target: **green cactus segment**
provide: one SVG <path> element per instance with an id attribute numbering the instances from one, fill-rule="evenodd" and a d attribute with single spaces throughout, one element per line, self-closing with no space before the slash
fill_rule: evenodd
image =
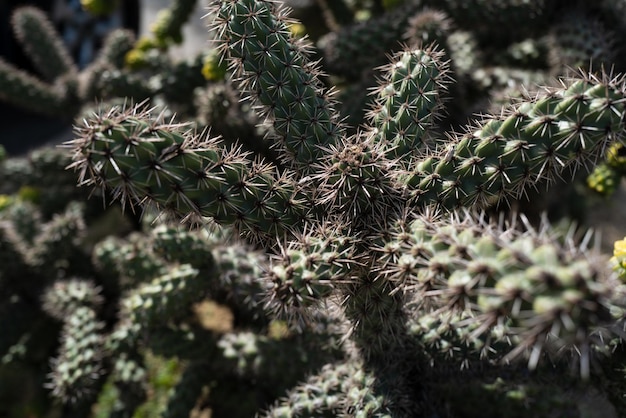
<path id="1" fill-rule="evenodd" d="M 291 316 L 306 315 L 306 309 L 316 305 L 331 293 L 336 282 L 340 282 L 348 273 L 353 259 L 353 250 L 350 240 L 340 235 L 334 235 L 330 233 L 324 233 L 318 236 L 311 233 L 292 243 L 284 250 L 282 256 L 274 261 L 268 275 L 268 280 L 272 285 L 270 292 L 270 304 L 277 314 Z"/>
<path id="2" fill-rule="evenodd" d="M 282 236 L 298 225 L 305 216 L 305 208 L 293 182 L 286 174 L 278 176 L 272 166 L 261 163 L 253 163 L 238 149 L 224 150 L 216 140 L 195 136 L 180 125 L 163 124 L 162 119 L 151 120 L 146 114 L 139 115 L 114 109 L 109 114 L 97 117 L 80 130 L 79 138 L 69 143 L 75 150 L 73 166 L 80 171 L 79 183 L 83 185 L 95 185 L 111 191 L 114 198 L 133 204 L 154 203 L 180 219 L 194 219 L 211 216 L 218 224 L 231 224 L 254 240 L 274 240 L 276 236 Z"/>
<path id="3" fill-rule="evenodd" d="M 25 201 L 19 198 L 14 199 L 9 197 L 10 201 L 9 205 L 0 212 L 0 221 L 9 221 L 21 240 L 28 245 L 32 245 L 35 238 L 40 230 L 42 222 L 42 214 L 36 205 L 28 201 Z"/>
<path id="4" fill-rule="evenodd" d="M 405 319 L 403 309 L 404 301 L 394 284 L 384 280 L 377 280 L 378 276 L 361 270 L 358 275 L 353 273 L 356 278 L 351 278 L 350 283 L 342 287 L 343 295 L 343 307 L 345 314 L 351 325 L 350 333 L 352 339 L 358 347 L 363 357 L 371 364 L 380 365 L 384 360 L 389 350 L 397 350 L 398 336 L 404 333 L 403 326 Z M 390 369 L 380 374 L 393 374 Z"/>
<path id="5" fill-rule="evenodd" d="M 523 195 L 527 187 L 532 186 L 543 180 L 552 181 L 567 169 L 595 160 L 607 145 L 620 138 L 623 132 L 624 102 L 624 80 L 588 75 L 576 80 L 565 81 L 562 88 L 549 90 L 549 93 L 520 103 L 501 115 L 485 118 L 475 129 L 449 145 L 439 154 L 424 158 L 405 180 L 416 206 L 426 206 L 436 204 L 448 209 L 464 206 L 485 206 Z"/>
<path id="6" fill-rule="evenodd" d="M 403 36 L 411 17 L 423 7 L 423 1 L 412 1 L 407 4 L 396 8 L 379 17 L 344 27 L 337 31 L 329 33 L 319 40 L 318 45 L 323 54 L 323 65 L 329 72 L 353 79 L 358 79 L 365 73 L 370 72 L 373 68 L 386 63 L 389 52 L 399 49 L 399 42 Z"/>
<path id="7" fill-rule="evenodd" d="M 58 320 L 63 321 L 67 318 L 80 307 L 84 306 L 95 309 L 102 304 L 103 298 L 100 294 L 100 289 L 91 281 L 76 279 L 71 279 L 67 280 L 58 280 L 45 291 L 42 300 L 42 309 L 51 316 Z"/>
<path id="8" fill-rule="evenodd" d="M 360 135 L 355 138 L 343 139 L 338 146 L 330 148 L 330 154 L 319 166 L 319 203 L 328 207 L 327 212 L 335 215 L 349 223 L 355 228 L 359 228 L 364 224 L 372 227 L 381 222 L 386 222 L 385 215 L 388 209 L 398 201 L 398 195 L 392 187 L 387 168 L 389 164 L 384 155 L 384 144 L 376 144 L 368 138 L 364 138 Z"/>
<path id="9" fill-rule="evenodd" d="M 292 37 L 284 11 L 276 2 L 251 0 L 229 1 L 218 1 L 215 12 L 217 16 L 213 25 L 222 40 L 221 48 L 229 53 L 230 63 L 244 90 L 253 97 L 260 106 L 260 111 L 273 122 L 274 131 L 283 144 L 278 149 L 283 159 L 295 169 L 304 173 L 309 171 L 311 165 L 324 155 L 321 147 L 336 143 L 341 134 L 337 116 L 333 110 L 327 92 L 317 77 L 320 72 L 314 63 L 309 61 L 303 41 Z"/>
<path id="10" fill-rule="evenodd" d="M 303 383 L 290 392 L 287 397 L 275 405 L 262 416 L 266 418 L 309 418 L 326 417 L 330 418 L 340 416 L 365 417 L 374 416 L 384 418 L 393 416 L 389 403 L 383 396 L 377 395 L 373 389 L 376 380 L 373 375 L 364 370 L 363 366 L 354 362 L 348 362 L 337 364 L 329 364 L 323 367 L 319 373 L 310 377 Z"/>
<path id="11" fill-rule="evenodd" d="M 147 248 L 143 236 L 136 234 L 130 234 L 125 241 L 115 237 L 108 237 L 96 244 L 92 253 L 92 260 L 98 272 L 105 279 L 105 285 L 114 285 L 124 290 L 129 289 L 141 283 L 150 281 L 156 277 L 166 273 L 166 263 Z"/>
<path id="12" fill-rule="evenodd" d="M 542 33 L 549 25 L 549 20 L 557 3 L 546 0 L 529 1 L 523 0 L 471 0 L 467 1 L 449 0 L 426 0 L 425 3 L 443 11 L 449 15 L 460 28 L 475 31 L 483 40 L 491 45 L 505 45 L 511 41 L 524 39 L 529 36 L 537 36 L 537 33 Z"/>
<path id="13" fill-rule="evenodd" d="M 123 69 L 126 54 L 132 49 L 135 42 L 135 35 L 132 31 L 128 30 L 117 29 L 108 34 L 99 52 L 97 60 L 99 62 L 106 63 L 114 68 L 119 69 Z"/>
<path id="14" fill-rule="evenodd" d="M 135 323 L 150 325 L 163 323 L 186 314 L 185 308 L 198 301 L 206 295 L 208 284 L 212 278 L 201 275 L 199 271 L 187 264 L 183 264 L 174 268 L 166 274 L 156 278 L 149 283 L 140 286 L 133 291 L 127 298 L 122 301 L 122 306 Z"/>
<path id="15" fill-rule="evenodd" d="M 135 36 L 133 31 L 117 29 L 108 34 L 104 41 L 96 59 L 81 73 L 80 97 L 84 99 L 89 100 L 100 96 L 100 80 L 104 74 L 114 70 L 121 70 L 124 66 L 126 54 L 132 49 L 135 42 Z"/>
<path id="16" fill-rule="evenodd" d="M 433 48 L 409 50 L 397 54 L 392 60 L 380 85 L 378 92 L 377 105 L 372 113 L 372 124 L 376 129 L 374 141 L 383 144 L 388 150 L 385 155 L 391 159 L 402 159 L 407 158 L 406 165 L 410 162 L 408 156 L 422 153 L 424 135 L 433 125 L 440 113 L 442 106 L 442 93 L 445 89 L 446 83 L 447 66 L 443 59 L 443 53 Z"/>
<path id="17" fill-rule="evenodd" d="M 18 107 L 28 109 L 31 111 L 44 114 L 63 115 L 67 114 L 67 102 L 68 92 L 62 82 L 55 85 L 49 85 L 42 82 L 36 78 L 16 68 L 0 59 L 0 99 L 4 100 Z"/>
<path id="18" fill-rule="evenodd" d="M 171 43 L 179 44 L 183 41 L 182 26 L 188 21 L 189 17 L 196 7 L 197 0 L 174 0 L 172 6 L 168 9 L 161 10 L 157 15 L 155 23 L 150 27 L 151 31 L 160 43 L 166 44 Z"/>
<path id="19" fill-rule="evenodd" d="M 447 42 L 447 38 L 453 24 L 450 18 L 444 13 L 438 10 L 430 9 L 426 9 L 412 16 L 408 23 L 408 28 L 405 33 L 404 37 L 409 45 L 414 48 L 419 48 L 434 44 L 438 45 L 444 51 L 448 51 Z"/>
<path id="20" fill-rule="evenodd" d="M 108 418 L 122 418 L 131 416 L 138 407 L 145 402 L 147 398 L 148 378 L 148 373 L 145 366 L 142 361 L 132 357 L 125 353 L 120 353 L 112 360 L 111 371 L 111 375 L 109 380 L 117 390 L 117 398 L 115 403 L 112 408 Z"/>
<path id="21" fill-rule="evenodd" d="M 188 364 L 179 381 L 172 389 L 169 395 L 165 411 L 161 415 L 162 418 L 188 418 L 191 412 L 197 404 L 198 398 L 203 394 L 203 388 L 207 388 L 208 381 L 206 377 L 211 375 L 212 368 L 210 364 L 198 361 Z"/>
<path id="22" fill-rule="evenodd" d="M 79 72 L 72 60 L 67 49 L 49 19 L 44 12 L 34 7 L 23 7 L 15 10 L 12 16 L 12 24 L 17 38 L 23 46 L 25 51 L 35 66 L 38 72 L 48 81 L 53 81 L 65 74 Z"/>
<path id="23" fill-rule="evenodd" d="M 602 21 L 583 10 L 574 9 L 568 11 L 556 22 L 550 28 L 549 59 L 554 72 L 558 74 L 563 73 L 567 67 L 591 69 L 599 69 L 603 66 L 610 67 L 619 53 L 616 36 L 607 29 Z"/>
<path id="24" fill-rule="evenodd" d="M 221 291 L 216 292 L 216 300 L 222 301 L 219 294 L 223 292 L 223 302 L 229 305 L 236 315 L 245 315 L 253 318 L 258 316 L 258 309 L 265 302 L 266 290 L 261 280 L 263 276 L 265 267 L 268 263 L 267 256 L 247 246 L 239 244 L 217 246 L 212 253 L 218 268 Z"/>
<path id="25" fill-rule="evenodd" d="M 80 2 L 83 9 L 95 16 L 106 16 L 114 12 L 119 5 L 119 0 L 81 0 Z"/>
<path id="26" fill-rule="evenodd" d="M 78 308 L 66 319 L 61 336 L 61 344 L 57 358 L 53 361 L 51 377 L 52 395 L 66 402 L 73 403 L 93 396 L 104 370 L 102 362 L 102 356 L 103 340 L 102 335 L 104 324 L 98 321 L 94 310 L 85 306 Z"/>
<path id="27" fill-rule="evenodd" d="M 452 363 L 458 365 L 459 369 L 464 368 L 470 368 L 481 360 L 494 360 L 493 342 L 486 344 L 491 334 L 497 338 L 500 327 L 494 326 L 487 338 L 476 338 L 471 334 L 482 325 L 477 321 L 473 320 L 469 311 L 461 311 L 459 312 L 431 312 L 415 317 L 409 318 L 407 325 L 407 333 L 416 340 L 417 345 L 421 348 L 431 367 L 443 366 Z M 501 342 L 505 350 L 510 350 L 512 346 L 507 342 Z M 462 323 L 464 326 L 455 326 Z"/>
<path id="28" fill-rule="evenodd" d="M 436 312 L 449 311 L 451 320 L 461 320 L 450 325 L 471 339 L 483 339 L 487 347 L 476 347 L 489 351 L 495 343 L 515 346 L 504 358 L 509 360 L 522 356 L 528 356 L 529 366 L 535 368 L 543 352 L 576 354 L 580 359 L 580 373 L 588 377 L 591 352 L 605 348 L 602 339 L 609 335 L 615 320 L 613 313 L 623 310 L 624 287 L 611 275 L 605 263 L 587 257 L 585 248 L 561 246 L 555 238 L 530 230 L 526 232 L 514 232 L 513 228 L 501 229 L 498 225 L 483 224 L 469 217 L 462 221 L 447 222 L 431 218 L 417 219 L 407 229 L 398 231 L 382 252 L 379 268 L 385 279 L 414 288 L 421 294 L 423 308 Z"/>
<path id="29" fill-rule="evenodd" d="M 80 245 L 80 240 L 84 237 L 85 231 L 85 225 L 83 217 L 84 204 L 74 202 L 69 205 L 64 213 L 55 215 L 51 221 L 43 225 L 42 229 L 34 241 L 34 245 L 29 252 L 28 256 L 29 264 L 38 271 L 45 272 L 53 268 L 65 270 L 69 268 L 68 260 L 76 260 L 82 256 L 79 251 Z"/>

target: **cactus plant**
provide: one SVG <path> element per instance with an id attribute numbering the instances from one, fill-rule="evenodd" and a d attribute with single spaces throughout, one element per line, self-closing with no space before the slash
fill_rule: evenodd
<path id="1" fill-rule="evenodd" d="M 592 234 L 565 231 L 509 210 L 531 195 L 546 199 L 544 190 L 602 164 L 621 171 L 626 97 L 625 76 L 597 66 L 570 72 L 561 67 L 568 57 L 547 37 L 568 7 L 556 2 L 480 1 L 316 2 L 325 15 L 318 18 L 332 33 L 313 46 L 294 31 L 288 9 L 276 0 L 212 0 L 207 16 L 214 41 L 209 60 L 173 67 L 148 48 L 134 80 L 120 67 L 120 95 L 151 97 L 141 89 L 141 74 L 164 70 L 159 79 L 186 79 L 164 86 L 154 103 L 107 105 L 86 116 L 64 148 L 80 185 L 145 217 L 131 234 L 102 238 L 84 249 L 82 265 L 69 250 L 81 244 L 70 237 L 91 237 L 91 228 L 70 205 L 64 216 L 22 218 L 27 204 L 12 196 L 0 214 L 0 244 L 6 265 L 0 269 L 0 312 L 15 309 L 28 320 L 11 327 L 1 343 L 5 361 L 15 361 L 36 335 L 29 302 L 42 301 L 38 319 L 55 324 L 50 394 L 80 415 L 105 388 L 117 387 L 114 416 L 129 416 L 148 395 L 147 355 L 179 358 L 183 373 L 162 411 L 163 416 L 188 416 L 191 409 L 209 407 L 214 415 L 285 417 L 350 416 L 617 416 L 626 412 L 623 396 L 623 331 L 626 305 L 623 240 L 616 242 L 612 261 L 591 245 Z M 336 82 L 346 95 L 354 85 L 372 85 L 371 97 L 353 97 L 364 108 L 348 127 L 331 86 Z M 190 80 L 185 71 L 208 64 L 228 63 L 227 80 Z M 230 311 L 226 327 L 214 329 L 205 323 L 208 301 Z M 30 178 L 32 169 L 4 161 L 5 178 Z M 600 17 L 592 21 L 617 37 L 619 22 Z M 603 1 L 602 7 L 576 6 L 603 16 L 619 7 Z M 19 288 L 10 278 L 32 273 L 32 288 Z M 489 107 L 495 110 L 465 123 L 467 114 Z M 167 108 L 189 105 L 181 118 Z M 502 97 L 500 90 L 514 91 L 515 101 Z M 329 60 L 328 44 L 342 51 Z M 606 44 L 617 48 L 619 40 L 607 37 Z M 609 185 L 606 175 L 593 184 Z M 513 34 L 510 24 L 525 25 Z"/>

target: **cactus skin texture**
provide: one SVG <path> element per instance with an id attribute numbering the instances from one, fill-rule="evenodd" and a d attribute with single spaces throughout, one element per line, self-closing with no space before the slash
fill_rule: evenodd
<path id="1" fill-rule="evenodd" d="M 78 108 L 94 98 L 108 101 L 80 113 L 73 139 L 62 147 L 0 162 L 0 382 L 18 375 L 46 382 L 41 409 L 60 416 L 153 416 L 372 417 L 624 417 L 624 332 L 626 305 L 626 244 L 616 241 L 611 261 L 591 244 L 593 236 L 514 212 L 530 196 L 540 201 L 557 181 L 575 183 L 574 172 L 609 167 L 622 176 L 626 81 L 619 66 L 612 72 L 595 65 L 571 73 L 561 67 L 569 58 L 549 37 L 569 6 L 560 2 L 419 0 L 373 2 L 362 0 L 329 1 L 211 0 L 207 16 L 214 41 L 211 48 L 188 61 L 172 62 L 167 55 L 170 46 L 182 40 L 180 30 L 196 1 L 178 0 L 156 20 L 151 37 L 137 40 L 126 30 L 109 35 L 98 59 L 82 72 L 62 67 L 41 80 L 0 63 L 0 95 L 40 96 L 40 109 L 67 104 L 66 91 Z M 597 5 L 579 4 L 611 48 L 620 46 L 618 3 L 607 0 Z M 334 101 L 334 85 L 345 95 L 365 85 L 369 88 L 349 98 L 361 108 L 354 114 Z M 298 32 L 285 3 L 304 12 L 312 43 Z M 163 368 L 173 364 L 177 378 L 154 374 L 154 358 Z M 220 69 L 219 79 L 202 76 L 205 70 Z M 172 389 L 155 401 L 156 387 Z M 617 54 L 609 51 L 605 60 L 619 64 Z M 572 28 L 568 42 L 581 41 L 576 31 Z"/>

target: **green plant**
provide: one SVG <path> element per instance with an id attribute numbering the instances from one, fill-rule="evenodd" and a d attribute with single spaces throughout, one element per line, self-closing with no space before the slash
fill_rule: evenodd
<path id="1" fill-rule="evenodd" d="M 145 216 L 140 228 L 129 235 L 94 238 L 90 262 L 81 275 L 59 277 L 37 288 L 47 320 L 57 322 L 51 393 L 75 411 L 86 411 L 101 392 L 114 393 L 112 416 L 130 416 L 146 398 L 146 362 L 153 354 L 182 361 L 182 374 L 162 412 L 163 416 L 188 416 L 190 411 L 209 407 L 215 416 L 309 417 L 616 416 L 624 413 L 624 325 L 623 240 L 616 243 L 612 261 L 590 246 L 591 235 L 558 229 L 509 210 L 529 196 L 548 199 L 538 192 L 593 166 L 608 152 L 608 163 L 619 167 L 626 109 L 625 77 L 593 66 L 559 78 L 559 83 L 533 88 L 528 83 L 566 72 L 560 65 L 569 60 L 548 29 L 569 6 L 555 2 L 481 1 L 317 2 L 332 33 L 318 41 L 319 52 L 350 62 L 313 61 L 308 41 L 294 34 L 290 17 L 279 1 L 257 0 L 213 0 L 208 14 L 216 45 L 211 63 L 227 62 L 229 78 L 195 90 L 199 113 L 184 124 L 162 107 L 128 104 L 101 108 L 78 125 L 75 139 L 66 144 L 80 184 Z M 37 235 L 10 198 L 1 213 L 12 216 L 1 245 L 13 272 L 63 265 L 72 252 L 57 255 L 54 240 Z M 347 127 L 330 86 L 370 85 L 377 79 L 370 98 L 354 98 L 368 108 Z M 209 300 L 229 309 L 229 326 L 218 330 L 206 324 Z M 484 107 L 484 98 L 496 98 L 503 106 L 465 124 L 465 115 Z M 0 276 L 1 306 L 11 310 L 16 285 Z M 574 7 L 605 17 L 618 8 L 608 1 L 593 9 L 581 4 Z M 23 330 L 16 331 L 8 356 L 23 353 Z M 15 231 L 39 251 L 26 259 Z M 582 41 L 573 31 L 560 42 L 563 48 Z M 592 24 L 619 27 L 619 23 L 603 17 Z M 504 99 L 500 89 L 508 87 L 517 100 Z M 607 38 L 604 47 L 617 49 L 618 39 Z M 374 15 L 368 25 L 358 22 L 365 12 Z M 425 12 L 424 7 L 437 5 L 444 10 Z M 605 59 L 617 59 L 611 50 Z"/>

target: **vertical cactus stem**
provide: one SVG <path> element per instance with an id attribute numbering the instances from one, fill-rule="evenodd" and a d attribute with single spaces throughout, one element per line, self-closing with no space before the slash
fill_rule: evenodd
<path id="1" fill-rule="evenodd" d="M 236 148 L 224 149 L 218 139 L 197 135 L 186 129 L 185 125 L 166 124 L 162 116 L 153 118 L 148 111 L 135 107 L 130 112 L 115 108 L 105 115 L 95 117 L 78 130 L 78 138 L 65 144 L 74 149 L 74 162 L 70 167 L 79 171 L 79 184 L 96 186 L 111 191 L 114 199 L 136 205 L 152 203 L 179 219 L 189 219 L 209 217 L 219 224 L 232 225 L 241 233 L 252 240 L 271 245 L 279 238 L 287 237 L 300 228 L 307 215 L 306 201 L 289 172 L 278 174 L 272 165 L 251 161 L 246 154 Z"/>
<path id="2" fill-rule="evenodd" d="M 385 157 L 385 149 L 383 144 L 372 141 L 366 132 L 341 141 L 337 146 L 329 147 L 327 155 L 320 163 L 315 165 L 318 174 L 314 177 L 319 184 L 318 203 L 327 208 L 327 213 L 331 213 L 349 224 L 355 231 L 380 227 L 380 222 L 385 223 L 389 211 L 401 203 L 401 198 L 393 187 L 388 168 L 390 164 Z"/>
<path id="3" fill-rule="evenodd" d="M 65 74 L 78 72 L 63 41 L 57 33 L 49 19 L 43 11 L 34 7 L 27 6 L 15 10 L 12 16 L 12 24 L 17 38 L 23 46 L 30 59 L 32 60 L 36 68 L 48 81 L 52 81 Z"/>
<path id="4" fill-rule="evenodd" d="M 613 77 L 605 73 L 601 76 L 582 74 L 576 78 L 563 80 L 560 88 L 548 89 L 538 96 L 521 101 L 498 116 L 488 116 L 466 133 L 455 138 L 451 137 L 448 145 L 438 153 L 424 157 L 403 180 L 412 195 L 412 205 L 424 207 L 433 204 L 448 209 L 473 206 L 484 207 L 505 202 L 510 198 L 517 198 L 523 195 L 528 187 L 536 187 L 539 182 L 552 182 L 569 169 L 573 171 L 582 165 L 591 164 L 606 151 L 607 146 L 623 136 L 626 92 L 623 77 Z"/>
<path id="5" fill-rule="evenodd" d="M 312 166 L 324 153 L 321 147 L 336 143 L 342 135 L 343 129 L 339 124 L 337 115 L 330 100 L 330 94 L 317 77 L 321 74 L 317 63 L 309 61 L 306 42 L 301 38 L 295 39 L 289 30 L 286 10 L 276 1 L 240 0 L 216 1 L 212 11 L 215 16 L 212 26 L 218 34 L 221 52 L 226 55 L 243 91 L 253 99 L 262 115 L 272 122 L 281 144 L 276 148 L 288 166 L 303 174 L 309 173 Z"/>
<path id="6" fill-rule="evenodd" d="M 371 122 L 375 130 L 373 141 L 383 144 L 387 149 L 386 156 L 391 159 L 399 159 L 407 167 L 410 163 L 411 157 L 422 153 L 424 135 L 431 128 L 439 116 L 443 106 L 442 94 L 448 83 L 448 63 L 443 59 L 445 55 L 434 46 L 430 46 L 423 49 L 406 49 L 393 57 L 391 63 L 383 68 L 385 72 L 377 91 L 376 105 L 370 113 Z"/>

